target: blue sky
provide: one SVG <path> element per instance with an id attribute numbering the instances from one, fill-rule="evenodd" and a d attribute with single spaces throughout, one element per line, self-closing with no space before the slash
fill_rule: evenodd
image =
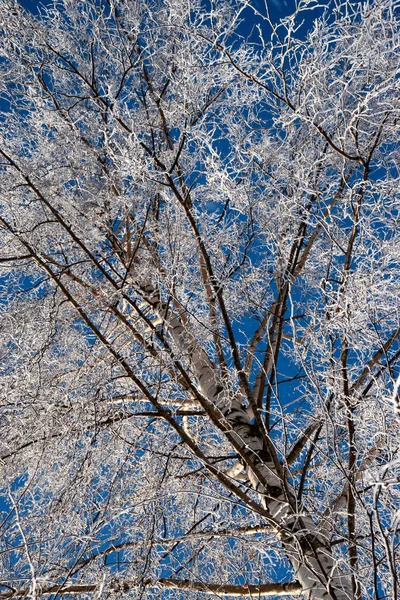
<path id="1" fill-rule="evenodd" d="M 269 0 L 269 7 L 274 20 L 289 13 L 294 6 L 294 0 Z M 40 5 L 49 5 L 53 4 L 53 0 L 18 0 L 22 6 L 34 13 L 38 13 Z M 256 21 L 253 11 L 249 10 L 244 13 L 246 22 L 244 26 L 244 30 L 249 29 L 249 32 Z M 252 4 L 258 9 L 263 12 L 265 11 L 264 6 L 264 0 L 254 0 Z"/>

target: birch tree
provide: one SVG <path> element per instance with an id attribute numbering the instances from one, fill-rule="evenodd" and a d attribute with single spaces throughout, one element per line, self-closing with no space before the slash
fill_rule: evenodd
<path id="1" fill-rule="evenodd" d="M 399 1 L 366 2 L 332 1 L 325 5 L 298 0 L 293 13 L 277 22 L 261 2 L 180 0 L 57 0 L 34 17 L 13 0 L 3 0 L 0 6 L 1 41 L 0 218 L 1 352 L 0 435 L 1 495 L 0 600 L 23 598 L 200 598 L 301 596 L 310 600 L 398 598 L 399 532 L 400 307 L 399 86 Z"/>

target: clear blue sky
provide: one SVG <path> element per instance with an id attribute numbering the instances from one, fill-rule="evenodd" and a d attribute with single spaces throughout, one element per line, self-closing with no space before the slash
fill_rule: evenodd
<path id="1" fill-rule="evenodd" d="M 271 14 L 275 20 L 291 11 L 290 10 L 294 7 L 294 0 L 269 0 L 269 5 Z M 18 0 L 21 5 L 34 13 L 37 13 L 40 5 L 51 5 L 54 0 Z M 245 15 L 246 19 L 246 23 L 245 30 L 248 26 L 249 32 L 256 21 L 253 11 L 248 10 Z M 261 12 L 263 12 L 264 0 L 253 0 L 253 4 L 256 8 L 259 7 Z M 244 31 L 243 34 L 248 33 Z"/>

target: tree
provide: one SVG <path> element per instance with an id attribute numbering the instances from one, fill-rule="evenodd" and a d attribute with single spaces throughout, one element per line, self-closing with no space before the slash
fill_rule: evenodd
<path id="1" fill-rule="evenodd" d="M 1 256 L 2 314 L 1 367 L 2 569 L 0 597 L 159 598 L 302 596 L 310 599 L 397 598 L 399 554 L 399 335 L 400 204 L 399 187 L 399 1 L 329 2 L 326 7 L 299 0 L 293 14 L 276 22 L 260 3 L 165 0 L 59 0 L 35 18 L 14 0 L 1 3 Z M 249 18 L 255 27 L 244 33 Z"/>

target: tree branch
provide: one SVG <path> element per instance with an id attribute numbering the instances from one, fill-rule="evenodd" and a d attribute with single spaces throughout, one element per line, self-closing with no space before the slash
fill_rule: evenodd
<path id="1" fill-rule="evenodd" d="M 248 584 L 240 585 L 230 585 L 207 583 L 196 581 L 162 578 L 155 582 L 149 580 L 142 583 L 147 587 L 156 587 L 160 589 L 174 589 L 196 591 L 211 595 L 227 597 L 237 597 L 250 596 L 263 597 L 293 595 L 300 595 L 302 592 L 302 587 L 298 582 L 278 583 L 271 583 L 255 585 Z M 99 591 L 101 586 L 99 583 L 81 583 L 79 584 L 62 585 L 56 584 L 44 586 L 40 589 L 40 595 L 50 595 L 55 594 L 60 596 L 69 594 L 74 595 L 95 593 Z M 27 586 L 19 589 L 11 589 L 8 591 L 0 593 L 0 600 L 14 600 L 27 597 L 31 591 Z M 127 580 L 120 581 L 114 580 L 111 584 L 112 590 L 123 592 L 128 592 L 138 587 L 138 582 Z"/>

